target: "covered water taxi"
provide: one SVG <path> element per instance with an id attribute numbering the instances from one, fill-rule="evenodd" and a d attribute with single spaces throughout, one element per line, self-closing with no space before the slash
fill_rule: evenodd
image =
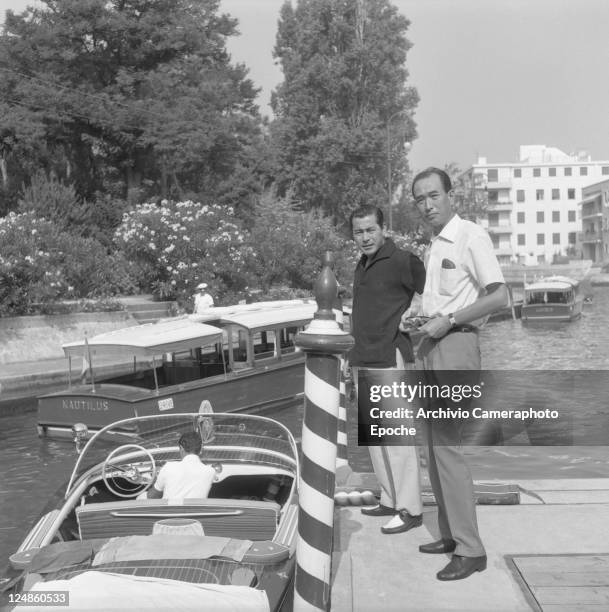
<path id="1" fill-rule="evenodd" d="M 304 355 L 295 345 L 294 338 L 312 319 L 318 305 L 313 301 L 294 300 L 271 305 L 245 305 L 211 309 L 204 314 L 137 326 L 98 335 L 84 341 L 65 344 L 62 349 L 68 358 L 70 372 L 72 357 L 82 357 L 88 365 L 88 383 L 70 384 L 65 390 L 44 395 L 38 398 L 38 430 L 40 435 L 69 435 L 74 422 L 81 422 L 94 430 L 126 417 L 197 410 L 208 401 L 217 411 L 227 412 L 242 411 L 253 412 L 286 402 L 302 394 L 304 385 Z M 127 373 L 102 380 L 96 375 L 96 364 L 112 362 L 130 363 Z"/>
<path id="2" fill-rule="evenodd" d="M 539 321 L 571 321 L 579 317 L 582 313 L 584 298 L 580 293 L 578 281 L 564 276 L 551 276 L 524 285 L 524 297 L 521 312 L 522 322 Z"/>

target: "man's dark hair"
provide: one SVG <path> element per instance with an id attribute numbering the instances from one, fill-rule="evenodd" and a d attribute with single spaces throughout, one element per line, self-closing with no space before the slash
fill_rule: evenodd
<path id="1" fill-rule="evenodd" d="M 433 175 L 437 175 L 440 179 L 442 183 L 445 192 L 447 193 L 452 190 L 452 183 L 450 178 L 448 174 L 443 170 L 439 168 L 435 167 L 429 167 L 424 170 L 418 173 L 414 178 L 412 182 L 411 191 L 414 198 L 414 189 L 415 185 L 419 180 L 427 178 Z"/>
<path id="2" fill-rule="evenodd" d="M 200 435 L 198 432 L 188 432 L 183 434 L 180 438 L 178 443 L 180 447 L 182 447 L 186 453 L 199 455 L 202 447 L 202 443 Z"/>
<path id="3" fill-rule="evenodd" d="M 384 216 L 382 210 L 378 207 L 374 205 L 361 205 L 350 214 L 349 221 L 350 229 L 353 230 L 353 218 L 363 218 L 372 215 L 374 215 L 379 226 L 383 229 L 384 221 Z"/>

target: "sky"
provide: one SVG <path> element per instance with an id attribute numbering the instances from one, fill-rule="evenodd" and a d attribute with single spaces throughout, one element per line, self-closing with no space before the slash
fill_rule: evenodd
<path id="1" fill-rule="evenodd" d="M 606 74 L 609 63 L 609 38 L 605 30 L 609 19 L 609 0 L 393 0 L 393 4 L 412 22 L 407 35 L 413 46 L 408 55 L 409 84 L 418 89 L 420 100 L 415 116 L 419 134 L 409 153 L 410 165 L 415 171 L 431 165 L 442 166 L 452 161 L 465 169 L 483 155 L 490 162 L 517 162 L 519 144 L 541 144 L 557 147 L 568 153 L 585 150 L 596 160 L 609 160 L 609 79 Z M 272 116 L 269 104 L 271 91 L 283 78 L 272 57 L 279 12 L 284 0 L 221 0 L 221 10 L 238 19 L 240 36 L 229 40 L 228 47 L 233 59 L 249 66 L 251 79 L 262 89 L 259 99 L 260 110 L 264 115 Z M 17 11 L 39 0 L 0 0 L 0 22 L 7 7 Z"/>

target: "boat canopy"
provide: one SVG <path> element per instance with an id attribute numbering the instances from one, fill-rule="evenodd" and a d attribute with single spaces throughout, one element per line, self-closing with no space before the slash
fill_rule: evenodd
<path id="1" fill-rule="evenodd" d="M 189 315 L 189 319 L 193 321 L 201 322 L 217 320 L 221 318 L 240 314 L 273 310 L 283 310 L 295 308 L 301 308 L 306 305 L 310 305 L 317 306 L 314 299 L 306 299 L 281 300 L 257 302 L 246 304 L 241 304 L 229 306 L 211 307 L 203 312 Z"/>
<path id="2" fill-rule="evenodd" d="M 134 326 L 100 334 L 79 342 L 64 344 L 62 347 L 67 357 L 79 356 L 88 358 L 89 353 L 93 356 L 104 358 L 127 357 L 131 356 L 140 357 L 152 357 L 160 354 L 193 349 L 220 342 L 222 338 L 222 329 L 207 324 L 199 323 L 186 319 L 173 320 Z"/>
<path id="3" fill-rule="evenodd" d="M 564 276 L 551 276 L 526 285 L 525 288 L 528 291 L 566 291 L 578 286 L 578 281 Z"/>
<path id="4" fill-rule="evenodd" d="M 246 311 L 240 313 L 226 314 L 217 319 L 219 325 L 237 325 L 247 329 L 252 332 L 267 330 L 279 327 L 295 326 L 295 327 L 307 324 L 313 319 L 314 314 L 318 308 L 316 303 L 302 304 L 298 307 L 294 306 L 266 310 Z"/>

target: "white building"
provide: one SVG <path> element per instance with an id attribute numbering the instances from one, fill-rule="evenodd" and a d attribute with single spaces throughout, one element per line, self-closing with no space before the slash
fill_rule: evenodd
<path id="1" fill-rule="evenodd" d="M 609 262 L 609 179 L 588 186 L 583 189 L 581 212 L 582 225 L 579 243 L 581 246 L 583 257 L 597 263 Z"/>
<path id="2" fill-rule="evenodd" d="M 522 145 L 518 162 L 489 163 L 481 156 L 468 172 L 473 174 L 476 188 L 488 190 L 488 214 L 483 223 L 488 230 L 500 263 L 520 262 L 526 264 L 551 263 L 556 255 L 579 256 L 578 233 L 582 232 L 582 222 L 578 207 L 582 199 L 582 191 L 585 186 L 598 182 L 609 175 L 609 161 L 592 161 L 585 151 L 569 155 L 556 148 L 539 145 Z"/>

